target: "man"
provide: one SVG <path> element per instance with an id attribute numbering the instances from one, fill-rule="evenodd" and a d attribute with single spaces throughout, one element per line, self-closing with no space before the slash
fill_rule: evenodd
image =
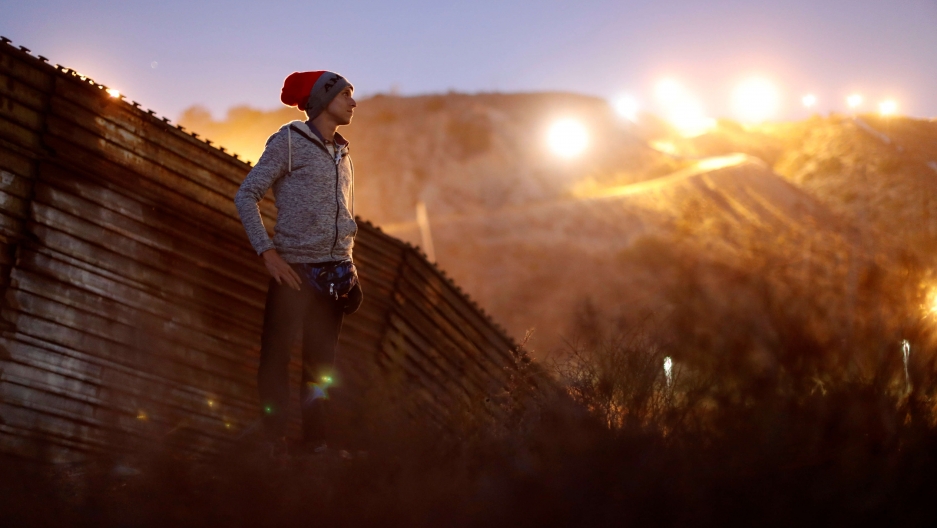
<path id="1" fill-rule="evenodd" d="M 352 250 L 357 229 L 353 214 L 353 167 L 348 152 L 348 143 L 336 129 L 351 122 L 356 105 L 351 84 L 341 75 L 327 71 L 293 72 L 285 79 L 281 95 L 281 102 L 305 111 L 309 121 L 294 121 L 283 126 L 268 139 L 262 156 L 244 180 L 235 197 L 235 204 L 251 244 L 263 261 L 270 275 L 262 333 L 258 385 L 264 431 L 278 449 L 284 449 L 288 418 L 290 349 L 298 329 L 302 328 L 302 376 L 301 397 L 303 441 L 313 450 L 324 451 L 328 437 L 326 418 L 328 390 L 334 379 L 333 367 L 343 316 L 356 311 L 363 298 L 352 261 Z M 272 186 L 278 213 L 272 241 L 263 225 L 258 203 Z M 321 279 L 331 272 L 332 281 L 326 285 Z M 338 291 L 351 286 L 351 291 Z"/>

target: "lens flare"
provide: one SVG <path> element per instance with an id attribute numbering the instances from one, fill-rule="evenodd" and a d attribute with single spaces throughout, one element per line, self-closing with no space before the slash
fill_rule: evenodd
<path id="1" fill-rule="evenodd" d="M 109 88 L 104 91 L 112 98 L 116 98 L 120 97 L 120 93 L 117 89 Z"/>
<path id="2" fill-rule="evenodd" d="M 561 157 L 570 159 L 578 156 L 586 150 L 589 142 L 589 136 L 588 131 L 584 125 L 579 121 L 574 119 L 562 119 L 552 124 L 548 130 L 547 141 L 549 148 L 557 155 Z"/>
<path id="3" fill-rule="evenodd" d="M 768 80 L 760 77 L 755 77 L 746 80 L 737 86 L 733 93 L 732 100 L 733 106 L 736 116 L 740 121 L 750 123 L 760 123 L 776 116 L 780 105 L 780 93 L 776 86 Z"/>
<path id="4" fill-rule="evenodd" d="M 802 98 L 802 102 L 803 106 L 809 109 L 813 108 L 817 104 L 818 98 L 813 94 L 807 94 Z"/>

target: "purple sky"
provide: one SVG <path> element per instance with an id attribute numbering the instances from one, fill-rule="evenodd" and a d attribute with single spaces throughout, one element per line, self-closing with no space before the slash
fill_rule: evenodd
<path id="1" fill-rule="evenodd" d="M 659 0 L 654 3 L 592 0 L 509 2 L 482 0 L 455 3 L 432 0 L 305 2 L 288 0 L 209 2 L 167 0 L 147 2 L 122 1 L 0 0 L 0 34 L 64 66 L 72 67 L 173 119 L 192 103 L 206 105 L 218 118 L 231 106 L 246 103 L 259 108 L 277 108 L 281 79 L 294 70 L 328 69 L 343 73 L 363 96 L 395 89 L 401 93 L 563 90 L 610 98 L 628 92 L 643 102 L 650 102 L 655 82 L 666 75 L 678 79 L 702 100 L 709 115 L 730 117 L 730 94 L 736 82 L 754 72 L 773 79 L 783 91 L 782 119 L 803 117 L 800 96 L 811 91 L 819 97 L 818 110 L 844 110 L 846 94 L 859 90 L 867 99 L 866 111 L 887 96 L 899 100 L 902 112 L 921 117 L 937 117 L 937 0 L 745 0 Z"/>

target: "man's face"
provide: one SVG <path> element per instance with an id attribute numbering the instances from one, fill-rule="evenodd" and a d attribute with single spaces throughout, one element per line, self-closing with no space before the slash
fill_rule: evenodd
<path id="1" fill-rule="evenodd" d="M 353 97 L 353 87 L 347 87 L 333 99 L 327 107 L 325 111 L 333 117 L 338 125 L 347 125 L 351 123 L 356 103 Z"/>

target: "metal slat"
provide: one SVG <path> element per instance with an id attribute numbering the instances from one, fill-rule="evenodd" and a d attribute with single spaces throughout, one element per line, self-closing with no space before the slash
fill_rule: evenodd
<path id="1" fill-rule="evenodd" d="M 230 394 L 214 389 L 197 388 L 174 379 L 161 376 L 160 370 L 143 370 L 128 362 L 122 357 L 110 359 L 57 345 L 22 334 L 16 334 L 13 338 L 2 340 L 3 346 L 10 352 L 11 360 L 29 364 L 68 376 L 97 381 L 101 385 L 138 399 L 143 402 L 150 402 L 149 407 L 174 403 L 163 401 L 161 395 L 168 392 L 183 395 L 182 401 L 193 401 L 192 408 L 204 407 L 208 399 L 217 402 L 219 412 L 231 414 L 233 418 L 247 419 L 255 417 L 257 409 L 255 398 L 240 393 Z"/>

